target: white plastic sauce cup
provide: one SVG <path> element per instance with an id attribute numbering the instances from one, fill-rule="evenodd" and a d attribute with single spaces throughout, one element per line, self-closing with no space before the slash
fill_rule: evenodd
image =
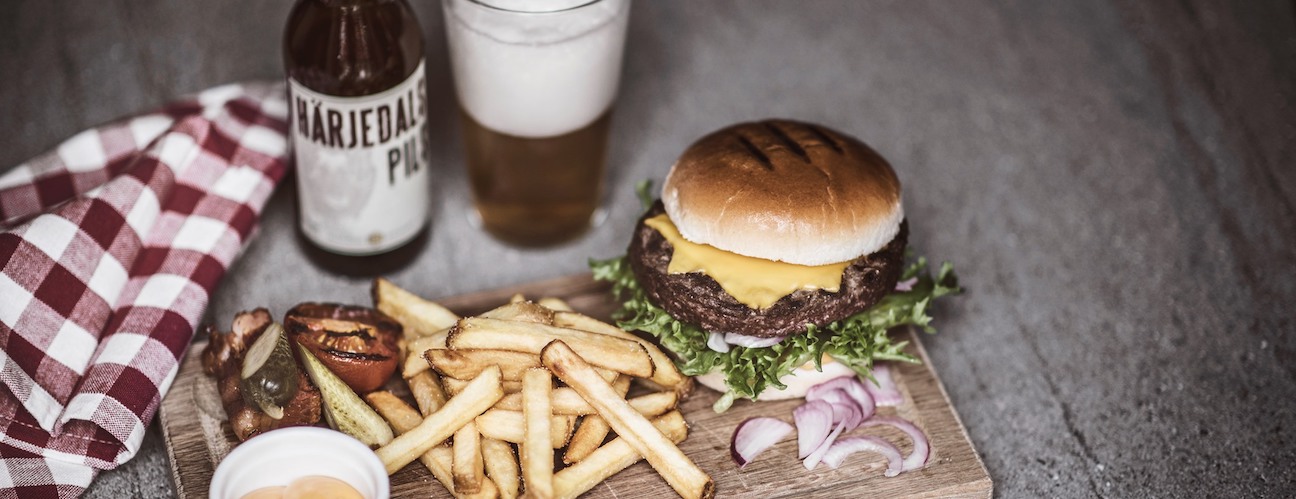
<path id="1" fill-rule="evenodd" d="M 252 438 L 235 448 L 217 467 L 208 492 L 213 499 L 237 499 L 257 489 L 273 486 L 285 486 L 297 478 L 315 475 L 332 477 L 346 482 L 368 499 L 388 499 L 390 495 L 390 482 L 384 467 L 372 450 L 353 438 L 337 431 L 314 427 L 293 427 L 274 430 Z"/>

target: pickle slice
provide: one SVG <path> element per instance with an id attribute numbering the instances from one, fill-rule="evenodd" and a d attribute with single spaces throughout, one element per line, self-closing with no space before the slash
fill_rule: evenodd
<path id="1" fill-rule="evenodd" d="M 240 390 L 245 402 L 275 419 L 281 419 L 284 414 L 284 408 L 296 395 L 298 390 L 299 374 L 288 340 L 281 325 L 277 323 L 271 323 L 261 335 L 249 348 L 243 360 L 240 373 Z"/>
<path id="2" fill-rule="evenodd" d="M 298 344 L 298 351 L 307 374 L 318 389 L 322 397 L 325 418 L 331 427 L 353 437 L 371 447 L 384 445 L 391 441 L 394 436 L 389 425 L 343 381 L 312 354 L 308 348 Z"/>

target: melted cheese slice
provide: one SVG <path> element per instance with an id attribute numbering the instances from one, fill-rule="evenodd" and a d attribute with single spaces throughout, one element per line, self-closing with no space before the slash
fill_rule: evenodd
<path id="1" fill-rule="evenodd" d="M 745 256 L 722 250 L 712 246 L 694 243 L 684 239 L 668 216 L 664 214 L 645 220 L 645 224 L 661 233 L 672 245 L 674 250 L 668 269 L 669 274 L 702 272 L 716 280 L 724 290 L 740 302 L 755 309 L 766 309 L 783 297 L 802 289 L 822 289 L 829 292 L 836 292 L 840 289 L 842 274 L 851 261 L 818 266 L 810 266 L 780 262 Z"/>

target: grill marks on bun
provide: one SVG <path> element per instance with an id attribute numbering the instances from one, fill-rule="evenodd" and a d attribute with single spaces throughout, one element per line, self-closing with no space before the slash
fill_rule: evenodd
<path id="1" fill-rule="evenodd" d="M 811 160 L 804 147 L 795 140 L 790 137 L 777 125 L 773 121 L 764 123 L 766 129 L 768 129 L 784 146 L 788 148 L 802 160 L 806 163 L 811 163 Z"/>
<path id="2" fill-rule="evenodd" d="M 744 148 L 766 169 L 772 171 L 775 167 L 767 155 L 758 147 L 754 144 L 746 137 L 738 133 L 737 138 Z"/>
<path id="3" fill-rule="evenodd" d="M 835 152 L 842 155 L 844 152 L 843 148 L 823 129 L 815 125 L 806 125 L 806 128 L 813 134 L 823 143 L 831 148 Z"/>
<path id="4" fill-rule="evenodd" d="M 825 146 L 838 156 L 845 153 L 844 149 L 823 130 L 814 126 L 796 122 L 771 120 L 757 123 L 757 126 L 735 131 L 732 135 L 749 154 L 767 170 L 774 170 L 779 167 L 800 168 L 807 166 L 820 166 L 822 161 L 815 161 L 810 154 L 810 150 Z M 789 152 L 796 161 L 772 161 L 772 157 L 781 156 L 784 151 Z"/>
<path id="5" fill-rule="evenodd" d="M 867 145 L 851 137 L 820 126 L 785 120 L 771 120 L 733 125 L 703 137 L 686 150 L 667 177 L 662 194 L 667 212 L 686 239 L 743 255 L 805 265 L 820 265 L 847 261 L 878 250 L 896 235 L 903 217 L 900 182 L 888 163 Z"/>

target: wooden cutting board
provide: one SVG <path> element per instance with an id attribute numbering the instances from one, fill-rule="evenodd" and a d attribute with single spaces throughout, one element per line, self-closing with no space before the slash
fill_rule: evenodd
<path id="1" fill-rule="evenodd" d="M 753 416 L 773 416 L 792 423 L 792 411 L 802 400 L 754 403 L 739 400 L 729 411 L 718 415 L 710 409 L 720 393 L 699 386 L 681 408 L 690 426 L 689 436 L 680 448 L 715 480 L 717 497 L 907 497 L 990 497 L 993 484 L 935 373 L 917 334 L 907 328 L 892 333 L 909 342 L 908 352 L 924 361 L 919 365 L 901 364 L 893 371 L 906 400 L 899 407 L 879 409 L 880 414 L 898 414 L 927 431 L 933 454 L 926 468 L 890 478 L 883 477 L 885 462 L 879 454 L 856 453 L 837 471 L 822 465 L 809 472 L 797 458 L 795 432 L 740 470 L 729 457 L 730 438 L 738 423 Z M 170 392 L 162 404 L 160 416 L 177 492 L 182 497 L 206 497 L 215 466 L 237 444 L 219 402 L 214 380 L 202 373 L 200 354 L 206 342 L 192 344 Z M 461 315 L 472 315 L 494 308 L 518 292 L 532 299 L 550 295 L 562 298 L 579 311 L 606 320 L 615 308 L 606 283 L 592 281 L 586 274 L 443 299 L 438 301 Z M 586 497 L 659 499 L 674 496 L 670 487 L 643 461 L 594 488 Z M 451 497 L 447 490 L 416 462 L 392 476 L 392 497 Z M 879 435 L 897 444 L 906 455 L 913 447 L 905 435 L 888 427 L 875 427 L 850 433 Z"/>

